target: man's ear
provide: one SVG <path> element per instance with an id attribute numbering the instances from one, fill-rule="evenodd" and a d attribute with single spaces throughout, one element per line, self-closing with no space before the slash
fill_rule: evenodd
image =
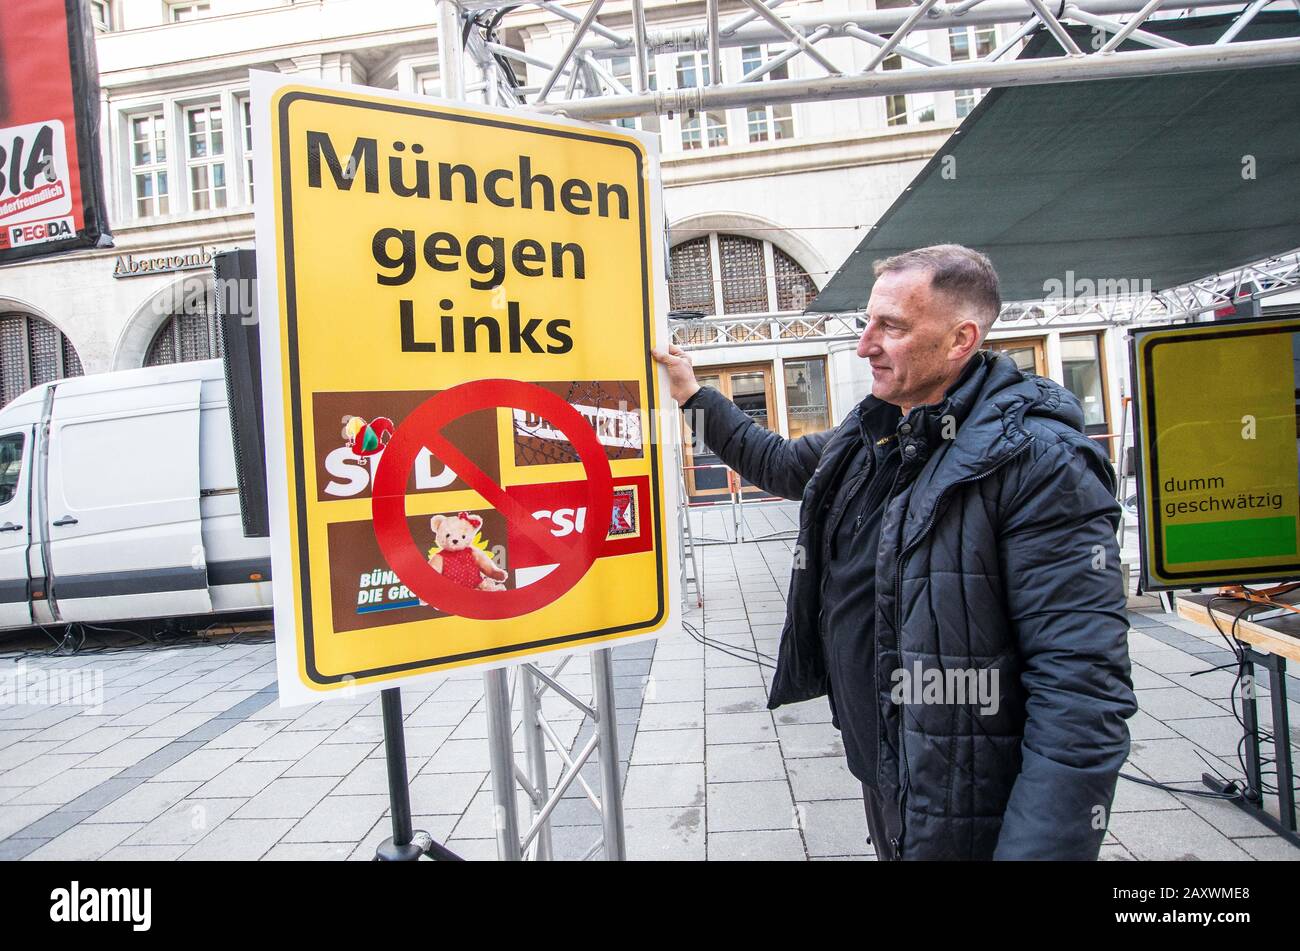
<path id="1" fill-rule="evenodd" d="M 980 345 L 982 334 L 981 325 L 974 318 L 962 318 L 953 329 L 952 347 L 950 353 L 952 359 L 964 362 Z"/>

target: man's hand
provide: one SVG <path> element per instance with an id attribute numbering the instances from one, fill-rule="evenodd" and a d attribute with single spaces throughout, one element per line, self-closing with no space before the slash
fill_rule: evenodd
<path id="1" fill-rule="evenodd" d="M 701 387 L 695 377 L 690 357 L 681 347 L 670 344 L 666 349 L 656 348 L 651 350 L 651 356 L 668 370 L 670 395 L 680 405 L 690 399 Z"/>

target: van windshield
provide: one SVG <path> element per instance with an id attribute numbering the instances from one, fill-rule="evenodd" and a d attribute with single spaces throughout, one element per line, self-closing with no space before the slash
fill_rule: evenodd
<path id="1" fill-rule="evenodd" d="M 15 433 L 0 436 L 0 505 L 7 504 L 14 498 L 21 469 L 23 456 L 24 434 Z"/>

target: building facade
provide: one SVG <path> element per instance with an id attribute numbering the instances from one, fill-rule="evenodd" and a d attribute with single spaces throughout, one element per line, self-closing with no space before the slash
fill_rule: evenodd
<path id="1" fill-rule="evenodd" d="M 0 267 L 0 398 L 7 401 L 30 386 L 58 377 L 217 356 L 221 350 L 208 274 L 213 253 L 253 245 L 253 167 L 248 72 L 254 69 L 432 95 L 440 92 L 437 28 L 430 0 L 207 0 L 89 0 L 96 25 L 101 88 L 101 139 L 114 247 Z M 708 331 L 692 330 L 700 376 L 723 390 L 763 424 L 792 437 L 832 426 L 868 391 L 871 376 L 848 339 L 828 339 L 812 317 L 795 334 L 768 320 L 799 314 L 982 95 L 982 89 L 619 120 L 660 134 L 671 262 L 669 307 L 718 321 L 746 321 L 748 340 L 733 346 L 708 346 Z M 1051 330 L 994 329 L 992 346 L 1009 351 L 1022 366 L 1063 382 L 1079 395 L 1094 435 L 1118 431 L 1125 365 L 1122 332 L 1101 323 L 1053 324 Z M 708 84 L 716 68 L 731 82 L 781 50 L 780 46 L 724 47 L 717 65 L 702 51 L 659 52 L 650 79 L 656 89 Z M 499 41 L 528 56 L 554 61 L 575 29 L 571 21 L 544 10 L 524 7 L 502 18 Z M 959 61 L 985 55 L 1004 39 L 998 27 L 970 27 L 917 34 L 910 48 L 938 61 Z M 700 25 L 704 2 L 648 2 L 648 21 L 655 30 Z M 908 0 L 786 0 L 781 12 L 799 14 L 910 5 Z M 873 49 L 846 37 L 817 46 L 845 70 L 864 68 Z M 700 498 L 720 493 L 716 472 L 690 470 L 687 487 Z M 628 0 L 609 0 L 599 19 L 613 29 L 629 28 Z M 801 56 L 768 73 L 770 79 L 818 75 Z M 521 83 L 537 85 L 546 70 L 517 63 Z M 630 60 L 613 58 L 607 67 L 615 78 L 630 76 Z M 746 10 L 737 0 L 721 3 L 724 17 Z M 895 54 L 884 68 L 908 69 L 912 61 Z M 581 14 L 586 3 L 563 3 Z"/>

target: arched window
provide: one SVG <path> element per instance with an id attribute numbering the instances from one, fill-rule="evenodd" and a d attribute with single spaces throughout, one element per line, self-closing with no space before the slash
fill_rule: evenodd
<path id="1" fill-rule="evenodd" d="M 40 317 L 22 313 L 0 313 L 0 405 L 6 404 L 28 389 L 40 384 L 68 377 L 82 376 L 84 372 L 79 357 L 67 337 L 57 328 Z"/>
<path id="2" fill-rule="evenodd" d="M 201 299 L 186 296 L 184 308 L 166 319 L 155 335 L 146 353 L 144 366 L 156 366 L 221 357 L 224 352 L 214 300 L 210 286 Z"/>
<path id="3" fill-rule="evenodd" d="M 809 276 L 797 262 L 783 251 L 774 247 L 773 251 L 776 279 L 776 287 L 778 302 L 777 309 L 783 311 L 805 311 L 817 294 L 817 287 Z"/>
<path id="4" fill-rule="evenodd" d="M 804 311 L 816 296 L 817 288 L 809 275 L 793 258 L 770 242 L 739 235 L 720 233 L 692 239 L 677 244 L 670 250 L 670 307 L 674 310 L 695 310 L 711 315 Z"/>

